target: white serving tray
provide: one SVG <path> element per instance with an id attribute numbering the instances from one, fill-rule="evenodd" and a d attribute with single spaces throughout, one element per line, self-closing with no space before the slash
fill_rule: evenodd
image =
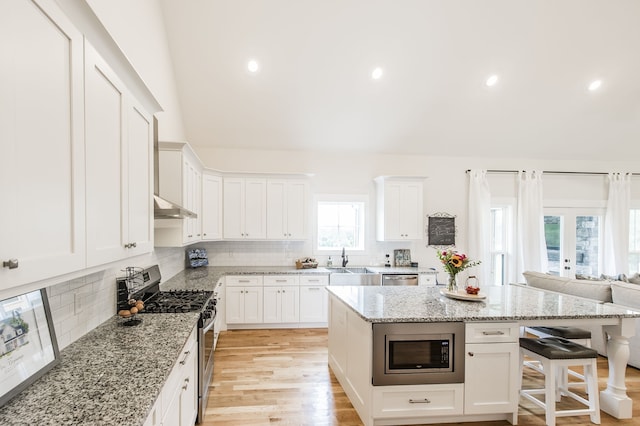
<path id="1" fill-rule="evenodd" d="M 446 289 L 440 289 L 440 293 L 446 297 L 453 299 L 469 301 L 481 301 L 486 299 L 486 294 L 480 292 L 475 295 L 466 293 L 466 290 L 458 290 L 457 292 L 453 292 Z"/>

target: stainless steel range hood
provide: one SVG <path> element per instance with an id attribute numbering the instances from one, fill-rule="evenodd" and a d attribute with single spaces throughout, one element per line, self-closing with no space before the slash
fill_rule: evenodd
<path id="1" fill-rule="evenodd" d="M 159 157 L 158 134 L 158 122 L 155 116 L 153 118 L 154 133 L 153 140 L 154 144 L 153 148 L 154 162 L 154 219 L 174 219 L 197 218 L 197 214 L 177 204 L 163 198 L 159 194 Z"/>

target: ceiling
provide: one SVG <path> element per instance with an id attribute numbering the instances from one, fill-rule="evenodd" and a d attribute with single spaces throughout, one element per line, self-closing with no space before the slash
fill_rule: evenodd
<path id="1" fill-rule="evenodd" d="M 640 0 L 631 0 L 162 0 L 163 9 L 186 132 L 191 145 L 224 148 L 479 156 L 614 160 L 640 157 Z M 258 60 L 260 68 L 255 74 L 246 70 L 249 59 Z M 602 79 L 602 88 L 591 93 L 586 87 L 595 79 Z M 383 69 L 383 77 L 377 80 L 370 77 L 375 66 Z M 500 79 L 493 87 L 484 84 L 493 73 Z"/>

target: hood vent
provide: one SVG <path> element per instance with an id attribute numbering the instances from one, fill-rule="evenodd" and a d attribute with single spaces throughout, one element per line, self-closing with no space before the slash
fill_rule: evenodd
<path id="1" fill-rule="evenodd" d="M 197 214 L 193 212 L 160 197 L 154 194 L 154 219 L 180 219 L 189 217 L 190 218 L 197 218 Z"/>
<path id="2" fill-rule="evenodd" d="M 153 138 L 154 172 L 154 219 L 174 219 L 197 218 L 197 214 L 183 207 L 165 199 L 159 196 L 159 155 L 158 132 L 158 122 L 156 117 L 154 115 L 153 120 L 154 131 Z"/>

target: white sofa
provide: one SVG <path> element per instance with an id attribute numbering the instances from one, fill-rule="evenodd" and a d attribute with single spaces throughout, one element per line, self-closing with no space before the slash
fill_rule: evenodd
<path id="1" fill-rule="evenodd" d="M 635 310 L 640 311 L 640 279 L 633 277 L 629 280 L 637 282 L 626 282 L 617 280 L 575 279 L 565 278 L 538 272 L 527 271 L 523 274 L 526 280 L 526 285 L 537 288 L 595 300 L 601 303 L 610 303 Z M 636 336 L 630 338 L 630 358 L 628 364 L 636 368 L 640 368 L 640 318 L 636 323 Z M 592 336 L 592 347 L 602 355 L 606 356 L 606 337 L 602 333 L 600 327 L 594 327 L 590 329 Z M 590 327 L 580 327 L 588 329 Z"/>

